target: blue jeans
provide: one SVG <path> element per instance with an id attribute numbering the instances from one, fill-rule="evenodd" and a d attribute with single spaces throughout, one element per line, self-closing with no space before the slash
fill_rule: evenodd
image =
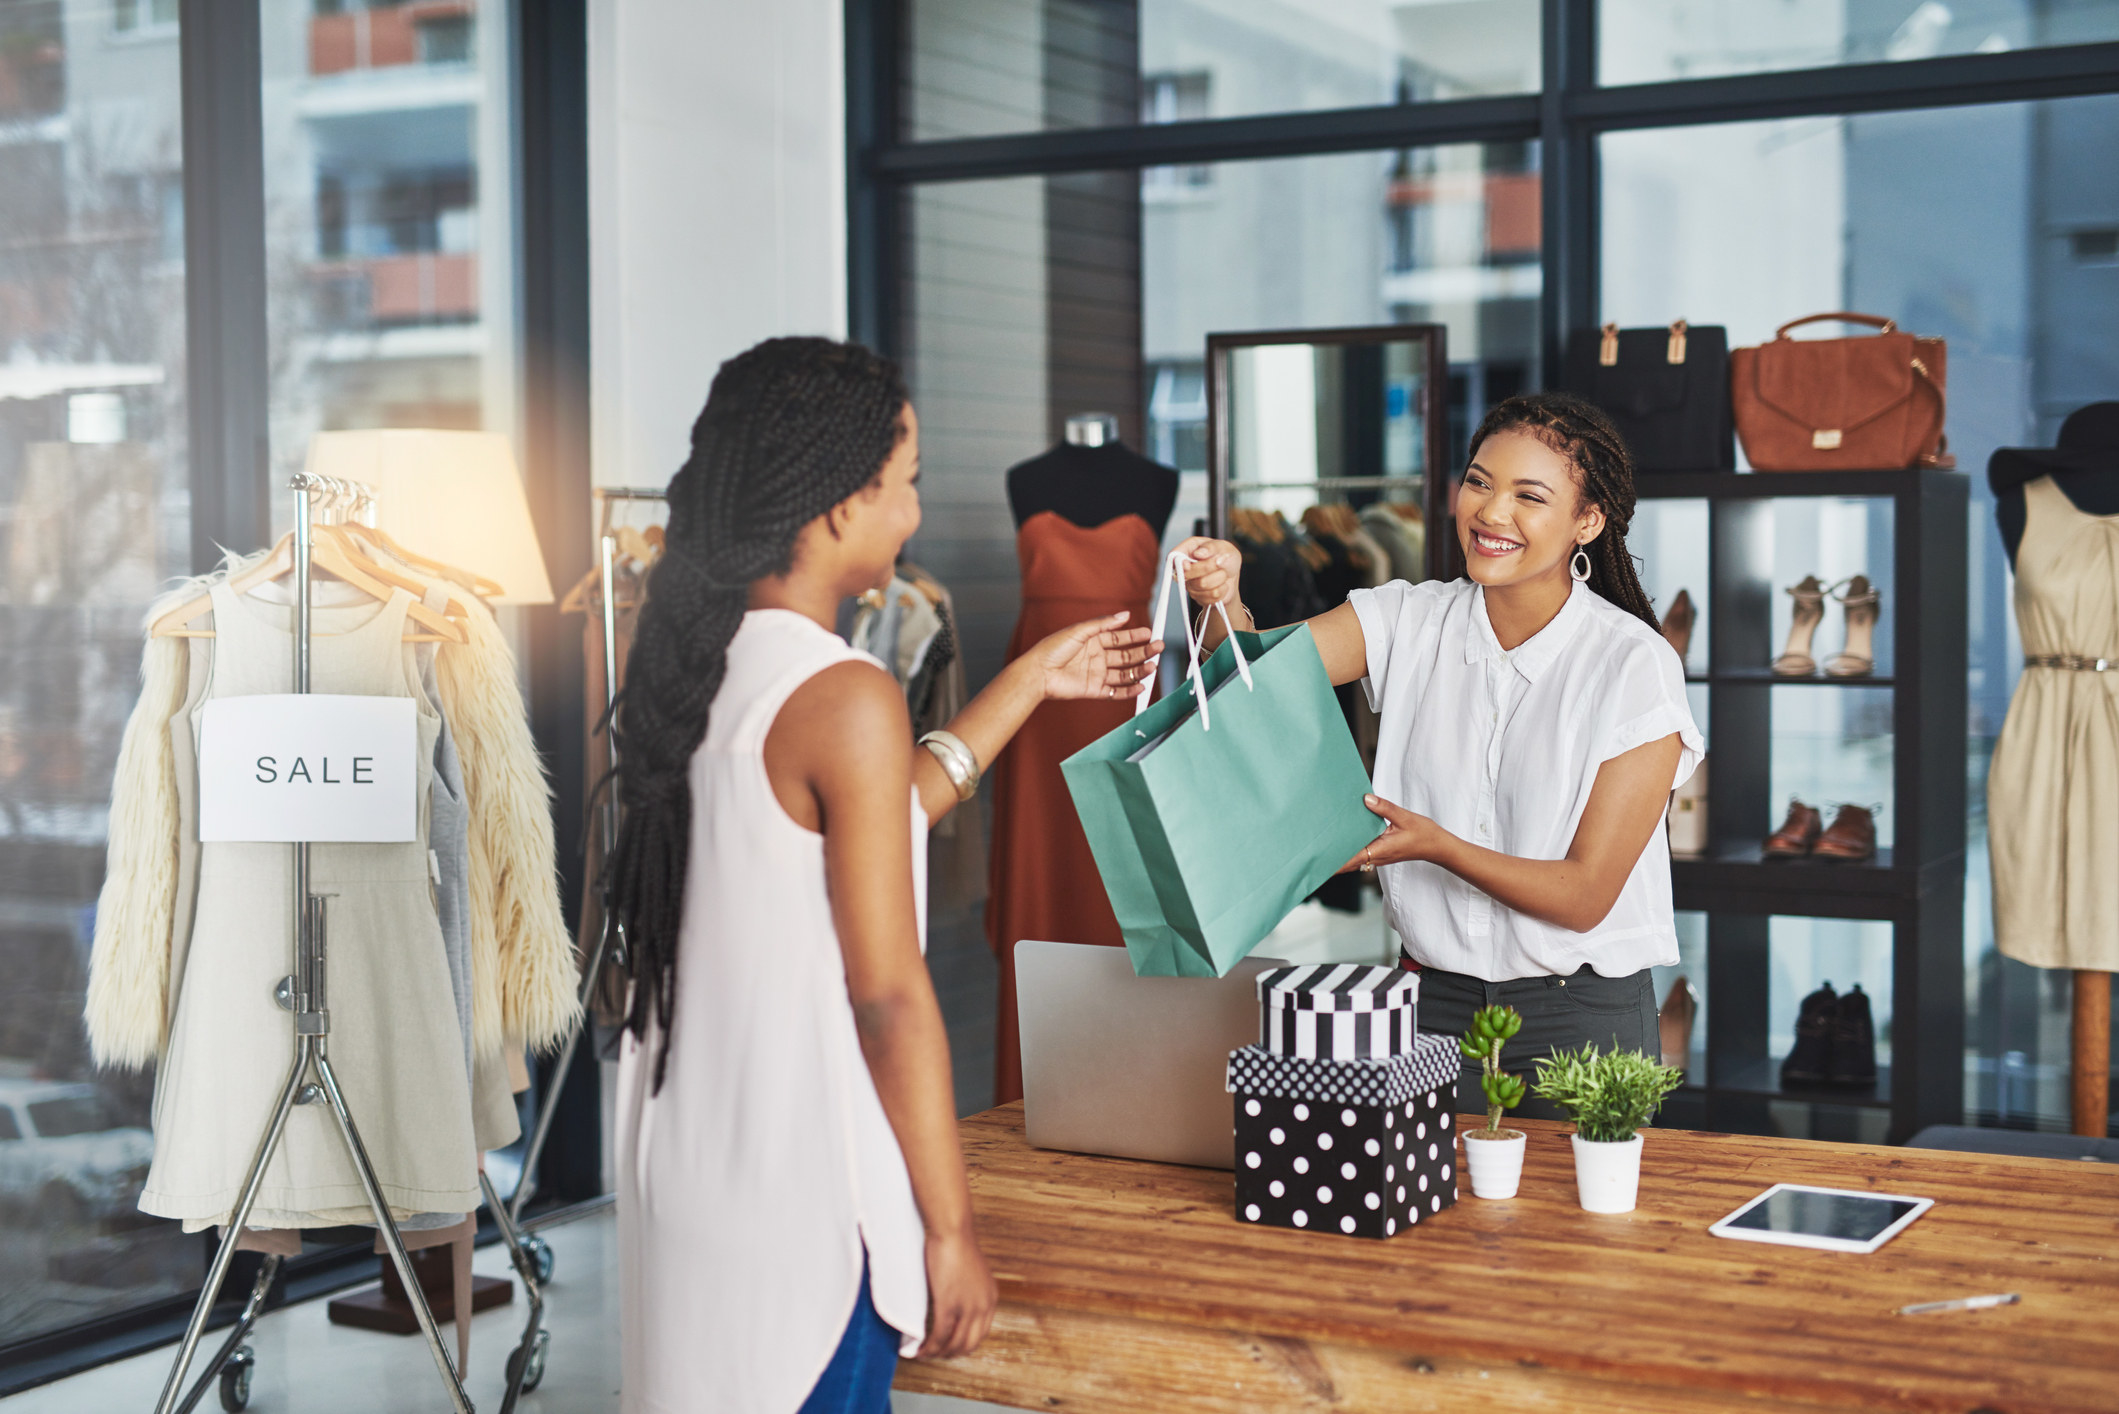
<path id="1" fill-rule="evenodd" d="M 852 1315 L 840 1342 L 818 1382 L 802 1405 L 799 1414 L 890 1414 L 890 1390 L 898 1357 L 900 1334 L 877 1314 L 871 1299 L 867 1262 L 865 1254 L 862 1277 Z"/>

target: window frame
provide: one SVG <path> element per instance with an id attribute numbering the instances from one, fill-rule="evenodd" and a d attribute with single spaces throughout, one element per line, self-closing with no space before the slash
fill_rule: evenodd
<path id="1" fill-rule="evenodd" d="M 1533 141 L 1540 147 L 1543 284 L 1540 337 L 1543 367 L 1557 369 L 1567 329 L 1597 324 L 1600 208 L 1596 144 L 1604 132 L 1778 118 L 1911 110 L 2119 93 L 2119 41 L 1611 86 L 1596 78 L 1596 0 L 1540 0 L 1542 88 L 1532 94 L 907 142 L 899 137 L 905 0 L 846 0 L 849 310 L 852 336 L 887 353 L 900 353 L 897 288 L 900 278 L 899 197 L 911 187 L 931 183 L 1117 169 L 1140 169 L 1482 142 Z"/>

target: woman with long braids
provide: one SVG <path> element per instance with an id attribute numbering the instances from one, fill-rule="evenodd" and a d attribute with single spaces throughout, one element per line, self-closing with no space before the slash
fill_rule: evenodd
<path id="1" fill-rule="evenodd" d="M 1624 541 L 1635 503 L 1632 459 L 1608 418 L 1580 398 L 1551 393 L 1511 398 L 1494 407 L 1475 432 L 1454 515 L 1469 579 L 1364 589 L 1309 625 L 1333 683 L 1361 680 L 1382 721 L 1369 809 L 1386 822 L 1386 833 L 1347 866 L 1377 872 L 1406 965 L 1422 972 L 1419 1020 L 1424 1029 L 1461 1034 L 1482 1005 L 1515 1006 L 1525 1023 L 1508 1048 L 1512 1067 L 1585 1042 L 1660 1053 L 1650 967 L 1678 962 L 1664 816 L 1669 793 L 1694 770 L 1704 746 L 1687 706 L 1681 663 L 1663 638 Z M 1240 551 L 1227 543 L 1199 538 L 1184 543 L 1192 599 L 1248 616 L 1237 597 Z M 1469 1074 L 1460 1107 L 1486 1108 Z M 1218 643 L 1219 616 L 1208 616 L 1208 635 Z"/>
<path id="2" fill-rule="evenodd" d="M 650 576 L 616 725 L 625 816 L 610 866 L 614 913 L 624 926 L 633 982 L 620 1071 L 618 1134 L 624 1407 L 629 1413 L 886 1411 L 898 1354 L 962 1355 L 984 1338 L 998 1295 L 973 1233 L 944 1028 L 923 958 L 924 832 L 975 789 L 978 776 L 1043 699 L 1133 696 L 1148 681 L 1159 645 L 1119 614 L 1055 634 L 1009 665 L 948 727 L 914 744 L 902 692 L 883 667 L 832 631 L 843 600 L 888 582 L 899 550 L 919 525 L 917 422 L 895 365 L 860 347 L 813 337 L 760 343 L 722 366 L 693 430 L 691 456 L 670 484 L 667 549 Z"/>

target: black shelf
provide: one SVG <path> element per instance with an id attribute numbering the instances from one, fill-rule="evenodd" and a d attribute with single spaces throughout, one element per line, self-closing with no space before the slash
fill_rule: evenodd
<path id="1" fill-rule="evenodd" d="M 1702 472 L 1642 475 L 1636 488 L 1642 502 L 1695 498 L 1708 502 L 1707 650 L 1687 677 L 1708 695 L 1708 834 L 1719 843 L 1707 856 L 1671 861 L 1675 907 L 1707 915 L 1705 1082 L 1671 1097 L 1687 1122 L 1711 1129 L 1769 1133 L 1777 1122 L 1770 1101 L 1888 1112 L 1889 1138 L 1900 1141 L 1927 1124 L 1962 1122 L 1964 999 L 1962 948 L 1965 793 L 1967 477 L 1951 470 L 1913 469 L 1803 473 Z M 1774 915 L 1886 922 L 1892 931 L 1892 1038 L 1880 1055 L 1886 1073 L 1874 1090 L 1782 1090 L 1767 1044 L 1771 963 L 1770 920 Z M 1896 844 L 1865 863 L 1762 859 L 1759 844 L 1779 824 L 1788 803 L 1772 794 L 1773 692 L 1757 690 L 1783 686 L 1888 691 L 1892 784 L 1884 805 Z M 1806 496 L 1890 501 L 1890 566 L 1871 571 L 1883 595 L 1878 640 L 1888 672 L 1863 678 L 1779 677 L 1769 667 L 1782 646 L 1772 640 L 1773 611 L 1782 594 L 1771 557 L 1773 501 Z"/>
<path id="2" fill-rule="evenodd" d="M 1829 677 L 1821 675 L 1786 676 L 1773 673 L 1769 667 L 1716 669 L 1706 673 L 1687 672 L 1687 683 L 1714 686 L 1813 686 L 1839 688 L 1891 689 L 1897 687 L 1897 679 L 1889 675 L 1871 675 L 1856 677 Z"/>

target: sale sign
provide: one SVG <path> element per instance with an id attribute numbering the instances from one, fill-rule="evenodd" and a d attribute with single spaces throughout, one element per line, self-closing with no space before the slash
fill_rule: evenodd
<path id="1" fill-rule="evenodd" d="M 319 694 L 274 694 L 211 699 L 202 706 L 199 760 L 199 821 L 201 842 L 399 842 L 417 839 L 418 736 L 415 705 L 410 698 Z"/>

